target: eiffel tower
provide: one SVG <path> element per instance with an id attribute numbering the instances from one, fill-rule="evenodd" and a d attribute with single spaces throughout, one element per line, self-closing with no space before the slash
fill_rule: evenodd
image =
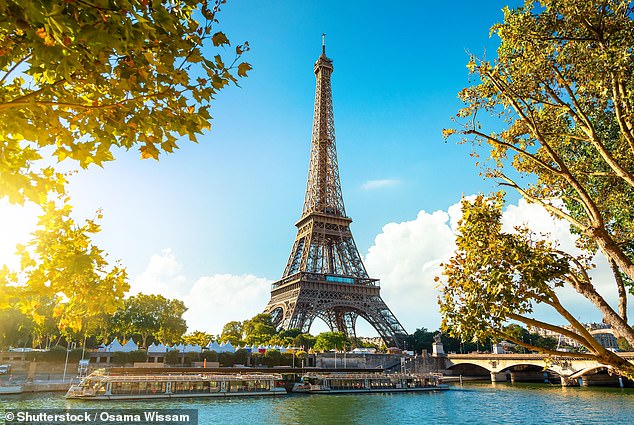
<path id="1" fill-rule="evenodd" d="M 403 346 L 407 333 L 380 296 L 379 280 L 369 277 L 357 249 L 349 227 L 352 220 L 346 216 L 341 189 L 336 151 L 331 83 L 334 62 L 325 55 L 325 42 L 322 35 L 322 53 L 315 64 L 316 88 L 311 152 L 308 179 L 302 215 L 296 225 L 298 232 L 282 278 L 272 285 L 271 298 L 264 312 L 271 314 L 274 323 L 278 329 L 299 329 L 303 332 L 308 332 L 315 318 L 321 318 L 332 331 L 340 331 L 349 337 L 356 337 L 355 328 L 357 318 L 361 317 L 374 327 L 387 346 Z"/>

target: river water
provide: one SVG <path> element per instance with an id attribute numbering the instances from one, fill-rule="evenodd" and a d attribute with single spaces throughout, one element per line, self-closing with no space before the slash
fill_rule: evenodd
<path id="1" fill-rule="evenodd" d="M 529 384 L 470 384 L 462 387 L 454 385 L 449 391 L 434 393 L 376 394 L 354 395 L 295 395 L 283 397 L 230 398 L 224 399 L 188 399 L 164 401 L 130 401 L 106 402 L 65 400 L 60 393 L 48 393 L 0 397 L 0 410 L 7 408 L 136 408 L 198 409 L 199 424 L 302 424 L 423 424 L 562 424 L 634 424 L 634 389 L 569 388 Z"/>

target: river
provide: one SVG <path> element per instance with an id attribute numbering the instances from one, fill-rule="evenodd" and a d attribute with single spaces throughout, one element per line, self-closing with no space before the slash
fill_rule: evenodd
<path id="1" fill-rule="evenodd" d="M 284 397 L 231 398 L 223 399 L 193 399 L 162 401 L 132 401 L 105 402 L 65 400 L 60 393 L 47 393 L 0 397 L 0 411 L 4 408 L 169 408 L 198 409 L 199 424 L 302 424 L 435 424 L 572 424 L 634 424 L 634 389 L 572 388 L 531 384 L 469 384 L 462 387 L 456 385 L 449 391 L 433 393 L 377 394 L 355 395 L 296 395 Z"/>

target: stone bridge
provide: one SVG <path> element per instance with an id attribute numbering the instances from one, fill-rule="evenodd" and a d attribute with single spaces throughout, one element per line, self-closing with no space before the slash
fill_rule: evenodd
<path id="1" fill-rule="evenodd" d="M 549 381 L 553 377 L 561 380 L 562 385 L 575 385 L 579 383 L 586 386 L 592 379 L 593 375 L 602 374 L 602 376 L 608 376 L 609 367 L 596 361 L 574 356 L 573 352 L 568 356 L 555 357 L 543 354 L 450 354 L 445 357 L 445 368 L 455 374 L 467 366 L 476 366 L 489 372 L 492 382 L 515 380 Z M 634 352 L 625 353 L 621 352 L 620 356 L 634 363 Z M 618 380 L 618 377 L 609 377 L 613 380 Z M 602 377 L 603 382 L 608 380 Z"/>

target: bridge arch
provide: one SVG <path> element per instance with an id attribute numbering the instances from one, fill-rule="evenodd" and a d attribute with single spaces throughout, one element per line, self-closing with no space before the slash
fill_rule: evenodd
<path id="1" fill-rule="evenodd" d="M 460 375 L 473 376 L 477 377 L 479 376 L 486 377 L 490 377 L 491 370 L 482 365 L 471 363 L 466 362 L 449 366 L 446 370 L 451 371 L 451 374 L 455 376 Z"/>

